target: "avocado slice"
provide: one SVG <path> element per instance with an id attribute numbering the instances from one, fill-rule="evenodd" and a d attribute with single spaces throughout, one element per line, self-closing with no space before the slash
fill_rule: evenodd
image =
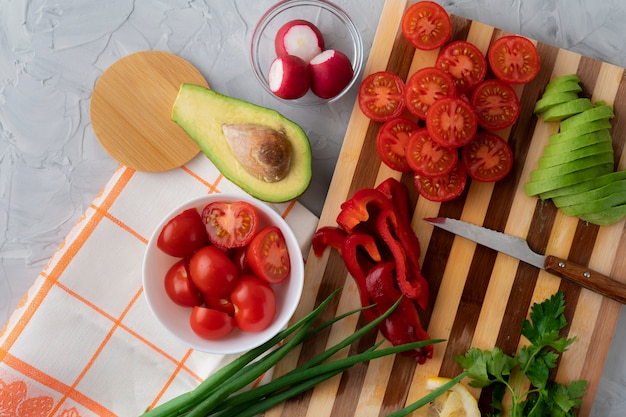
<path id="1" fill-rule="evenodd" d="M 290 201 L 301 195 L 309 186 L 312 176 L 310 143 L 307 136 L 300 126 L 274 110 L 221 94 L 205 87 L 191 84 L 182 84 L 173 106 L 171 118 L 186 131 L 224 176 L 251 195 L 261 200 L 274 203 Z M 232 149 L 233 143 L 242 143 L 241 137 L 246 137 L 251 131 L 258 136 L 258 132 L 271 131 L 273 137 L 279 136 L 286 139 L 290 145 L 288 169 L 280 177 L 269 180 L 257 174 L 242 162 L 238 149 Z M 225 131 L 229 133 L 234 127 L 243 132 L 235 142 L 226 137 Z M 265 159 L 270 162 L 279 160 L 284 165 L 284 160 L 274 155 Z"/>

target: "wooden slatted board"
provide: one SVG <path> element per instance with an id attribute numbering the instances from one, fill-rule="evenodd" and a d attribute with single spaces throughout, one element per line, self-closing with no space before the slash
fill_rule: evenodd
<path id="1" fill-rule="evenodd" d="M 562 359 L 554 377 L 560 381 L 585 379 L 589 382 L 579 416 L 589 415 L 615 328 L 621 305 L 617 303 L 506 256 L 430 226 L 422 221 L 423 217 L 442 216 L 457 218 L 528 239 L 530 246 L 537 251 L 568 258 L 626 283 L 626 239 L 623 222 L 607 227 L 596 227 L 563 215 L 552 203 L 525 196 L 523 188 L 550 135 L 559 125 L 543 123 L 532 114 L 533 107 L 548 80 L 560 75 L 578 73 L 585 91 L 594 101 L 603 100 L 616 106 L 612 130 L 617 166 L 623 170 L 626 161 L 622 158 L 626 136 L 626 86 L 623 69 L 544 44 L 536 43 L 541 59 L 541 71 L 532 83 L 516 88 L 523 108 L 520 119 L 513 127 L 499 133 L 506 138 L 514 151 L 515 165 L 509 176 L 495 184 L 472 183 L 461 197 L 449 203 L 434 203 L 418 197 L 409 174 L 401 175 L 380 164 L 375 147 L 375 137 L 380 125 L 366 119 L 355 104 L 319 225 L 334 225 L 341 203 L 361 188 L 373 187 L 389 177 L 399 178 L 410 191 L 414 213 L 413 226 L 422 244 L 423 274 L 431 284 L 431 306 L 423 315 L 423 321 L 431 337 L 447 339 L 447 343 L 436 345 L 433 359 L 418 367 L 413 360 L 400 356 L 381 359 L 360 365 L 269 412 L 267 416 L 384 416 L 424 396 L 424 379 L 433 375 L 453 377 L 461 371 L 452 358 L 472 346 L 490 350 L 496 345 L 511 354 L 525 341 L 520 339 L 520 324 L 533 302 L 541 302 L 560 289 L 565 293 L 568 325 L 564 334 L 578 338 Z M 386 0 L 364 75 L 381 70 L 392 70 L 405 79 L 417 69 L 434 63 L 437 52 L 415 51 L 402 36 L 399 30 L 402 15 L 407 6 L 407 0 Z M 326 316 L 350 310 L 358 306 L 357 290 L 336 251 L 329 251 L 319 258 L 310 253 L 306 266 L 305 291 L 296 319 L 309 312 L 335 288 L 345 287 Z M 290 369 L 314 353 L 339 340 L 362 324 L 362 318 L 353 317 L 336 325 L 326 334 L 308 343 L 280 364 L 277 373 Z M 467 39 L 486 52 L 491 42 L 507 33 L 489 26 L 453 16 L 453 39 Z M 373 335 L 344 355 L 369 347 L 377 336 Z M 482 408 L 488 404 L 488 395 L 475 390 Z"/>

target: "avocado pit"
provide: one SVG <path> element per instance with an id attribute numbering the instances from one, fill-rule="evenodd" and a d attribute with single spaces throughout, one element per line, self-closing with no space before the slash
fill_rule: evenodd
<path id="1" fill-rule="evenodd" d="M 249 173 L 259 179 L 270 183 L 282 180 L 289 172 L 291 164 L 292 153 L 291 144 L 284 133 L 269 127 L 247 123 L 222 124 L 222 129 L 234 157 L 243 167 Z"/>

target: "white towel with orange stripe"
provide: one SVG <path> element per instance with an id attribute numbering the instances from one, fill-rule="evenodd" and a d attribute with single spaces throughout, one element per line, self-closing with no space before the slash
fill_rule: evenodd
<path id="1" fill-rule="evenodd" d="M 55 416 L 70 417 L 139 415 L 146 409 L 193 388 L 202 380 L 233 358 L 205 353 L 189 349 L 173 338 L 153 317 L 142 294 L 141 269 L 144 251 L 149 237 L 162 218 L 183 202 L 203 194 L 218 192 L 244 193 L 241 189 L 225 179 L 204 155 L 200 154 L 183 167 L 161 173 L 143 173 L 121 165 L 59 247 L 0 333 L 0 416 Z M 297 202 L 270 205 L 292 226 L 305 256 L 318 221 L 317 217 Z"/>

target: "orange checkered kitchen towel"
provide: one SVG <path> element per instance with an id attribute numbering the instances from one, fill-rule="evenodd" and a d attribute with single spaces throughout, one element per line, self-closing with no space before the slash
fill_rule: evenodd
<path id="1" fill-rule="evenodd" d="M 137 416 L 147 408 L 195 387 L 200 381 L 232 359 L 228 356 L 213 355 L 189 349 L 176 340 L 154 319 L 142 295 L 141 268 L 145 248 L 149 237 L 162 218 L 183 202 L 206 193 L 243 191 L 225 179 L 202 153 L 183 167 L 160 173 L 145 173 L 121 166 L 70 232 L 0 333 L 0 416 Z M 270 205 L 292 226 L 305 255 L 319 219 L 297 202 L 287 204 Z"/>

